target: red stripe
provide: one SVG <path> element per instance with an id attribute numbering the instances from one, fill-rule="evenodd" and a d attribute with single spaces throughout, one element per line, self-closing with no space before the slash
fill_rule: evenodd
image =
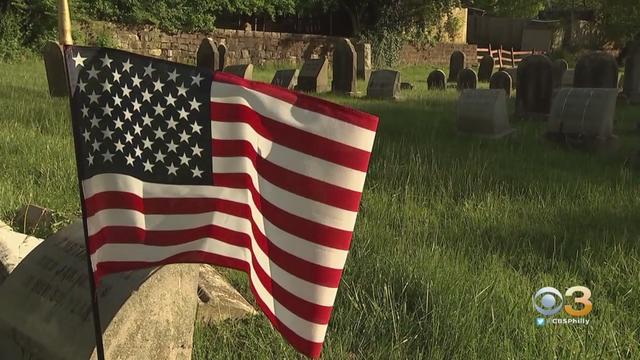
<path id="1" fill-rule="evenodd" d="M 335 104 L 325 100 L 300 93 L 291 91 L 277 86 L 264 83 L 246 80 L 240 77 L 224 72 L 215 72 L 213 78 L 214 81 L 241 86 L 281 100 L 300 108 L 325 115 L 372 131 L 376 131 L 378 121 L 378 117 L 361 111 Z M 216 87 L 215 82 L 211 87 Z"/>
<path id="2" fill-rule="evenodd" d="M 332 206 L 351 211 L 358 211 L 361 196 L 360 192 L 353 191 L 288 170 L 262 158 L 248 141 L 240 140 L 213 140 L 212 145 L 212 150 L 213 156 L 220 157 L 245 157 L 251 160 L 257 172 L 266 180 L 282 189 L 301 196 Z M 215 173 L 215 164 L 214 167 L 214 181 L 217 186 L 222 173 Z"/>
<path id="3" fill-rule="evenodd" d="M 174 206 L 187 208 L 189 203 L 194 202 L 199 205 L 206 202 L 212 205 L 207 208 L 200 208 L 200 212 L 217 211 L 246 219 L 250 221 L 254 238 L 260 248 L 270 260 L 287 272 L 304 280 L 320 285 L 330 287 L 338 287 L 343 270 L 323 266 L 308 261 L 295 256 L 278 247 L 262 233 L 251 216 L 251 211 L 249 205 L 218 199 L 172 199 L 168 201 L 164 199 L 148 198 L 144 200 L 133 194 L 121 192 L 114 192 L 106 194 L 100 193 L 93 196 L 85 205 L 87 212 L 95 214 L 96 210 L 93 201 L 96 197 L 108 197 L 113 208 L 134 210 L 151 214 L 173 214 L 172 209 L 161 205 L 165 203 L 170 203 Z M 208 225 L 191 229 L 167 231 L 154 231 L 142 229 L 137 227 L 119 226 L 111 226 L 100 229 L 97 233 L 90 236 L 89 251 L 91 255 L 103 245 L 109 243 L 127 243 L 144 244 L 158 246 L 167 246 L 181 244 L 209 237 L 237 246 L 251 248 L 250 238 L 245 234 L 214 225 Z"/>
<path id="4" fill-rule="evenodd" d="M 263 116 L 245 105 L 219 103 L 211 102 L 211 119 L 218 122 L 245 123 L 249 125 L 259 134 L 263 137 L 288 148 L 292 149 L 353 169 L 366 172 L 370 156 L 369 152 L 317 135 L 296 128 Z"/>

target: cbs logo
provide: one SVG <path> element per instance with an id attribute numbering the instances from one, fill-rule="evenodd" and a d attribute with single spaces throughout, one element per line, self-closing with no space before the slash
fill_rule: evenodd
<path id="1" fill-rule="evenodd" d="M 545 316 L 549 316 L 559 313 L 563 308 L 563 296 L 556 288 L 550 287 L 543 287 L 536 292 L 532 298 L 533 305 L 536 311 Z M 587 287 L 581 286 L 575 286 L 567 289 L 564 295 L 566 297 L 574 297 L 573 304 L 564 305 L 564 311 L 571 316 L 576 317 L 582 317 L 587 315 L 591 312 L 593 305 L 590 300 L 591 292 Z"/>

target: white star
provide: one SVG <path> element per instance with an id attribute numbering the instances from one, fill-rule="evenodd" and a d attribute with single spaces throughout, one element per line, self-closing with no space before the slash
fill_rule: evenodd
<path id="1" fill-rule="evenodd" d="M 181 143 L 182 142 L 188 143 L 189 137 L 189 135 L 187 135 L 186 131 L 183 130 L 181 134 L 179 135 L 181 139 Z"/>
<path id="2" fill-rule="evenodd" d="M 156 140 L 157 139 L 165 140 L 164 139 L 164 137 L 166 132 L 164 131 L 159 127 L 155 130 L 154 131 Z"/>
<path id="3" fill-rule="evenodd" d="M 84 66 L 84 60 L 85 62 L 86 58 L 82 57 L 79 51 L 76 56 L 72 58 L 74 62 L 75 66 L 76 67 L 80 66 Z"/>
<path id="4" fill-rule="evenodd" d="M 133 108 L 134 111 L 139 111 L 142 104 L 136 99 L 132 102 Z"/>
<path id="5" fill-rule="evenodd" d="M 200 103 L 196 101 L 195 97 L 189 102 L 188 103 L 190 104 L 191 110 L 199 111 L 199 109 Z"/>
<path id="6" fill-rule="evenodd" d="M 178 99 L 169 94 L 166 98 L 167 102 L 166 106 L 171 105 L 175 106 L 175 101 Z"/>
<path id="7" fill-rule="evenodd" d="M 188 165 L 189 160 L 190 160 L 188 156 L 185 154 L 183 154 L 183 155 L 179 157 L 181 165 Z"/>
<path id="8" fill-rule="evenodd" d="M 153 72 L 156 70 L 152 68 L 152 63 L 148 63 L 150 64 L 148 66 L 143 69 L 145 69 L 144 73 L 144 77 L 145 76 L 149 75 L 147 76 L 151 77 Z"/>
<path id="9" fill-rule="evenodd" d="M 77 86 L 82 93 L 86 92 L 86 88 L 85 90 L 87 84 L 82 81 L 82 79 L 80 79 L 77 85 Z"/>
<path id="10" fill-rule="evenodd" d="M 91 127 L 95 127 L 99 128 L 99 125 L 100 119 L 98 118 L 94 115 L 92 119 L 90 121 L 92 125 L 91 126 Z"/>
<path id="11" fill-rule="evenodd" d="M 125 84 L 123 88 L 122 87 L 123 96 L 130 97 L 131 90 L 128 86 L 128 85 Z"/>
<path id="12" fill-rule="evenodd" d="M 123 72 L 129 72 L 129 70 L 132 66 L 132 65 L 129 60 L 128 58 L 127 61 L 123 63 Z"/>
<path id="13" fill-rule="evenodd" d="M 88 95 L 88 96 L 90 99 L 90 104 L 96 102 L 94 103 L 98 103 L 98 98 L 99 100 L 100 95 L 96 94 L 94 90 L 91 95 Z"/>
<path id="14" fill-rule="evenodd" d="M 191 125 L 192 131 L 192 133 L 196 133 L 201 134 L 199 130 L 203 128 L 196 122 L 195 124 Z"/>
<path id="15" fill-rule="evenodd" d="M 82 113 L 85 118 L 89 116 L 89 108 L 84 105 L 83 104 L 83 108 L 81 110 Z"/>
<path id="16" fill-rule="evenodd" d="M 113 122 L 115 123 L 115 127 L 116 129 L 120 129 L 122 130 L 123 121 L 118 118 Z"/>
<path id="17" fill-rule="evenodd" d="M 148 137 L 142 140 L 144 145 L 143 145 L 145 149 L 151 149 L 152 143 L 153 143 L 152 141 L 148 139 Z"/>
<path id="18" fill-rule="evenodd" d="M 103 67 L 107 67 L 110 68 L 111 66 L 111 62 L 114 60 L 109 59 L 107 54 L 105 52 L 105 56 L 101 60 Z"/>
<path id="19" fill-rule="evenodd" d="M 179 124 L 172 118 L 171 117 L 168 121 L 168 128 L 171 128 L 176 129 L 176 125 Z"/>
<path id="20" fill-rule="evenodd" d="M 101 143 L 96 140 L 98 139 L 94 139 L 94 144 L 93 142 L 92 146 L 94 150 L 95 151 L 99 151 L 99 146 L 100 148 Z"/>
<path id="21" fill-rule="evenodd" d="M 143 154 L 143 150 L 144 149 L 140 148 L 140 146 L 137 146 L 134 148 L 135 154 L 136 152 L 136 157 L 141 158 L 142 152 Z"/>
<path id="22" fill-rule="evenodd" d="M 148 159 L 143 163 L 144 167 L 144 171 L 146 171 L 153 172 L 152 167 L 153 169 L 153 164 L 150 163 Z"/>
<path id="23" fill-rule="evenodd" d="M 119 95 L 115 94 L 114 98 L 113 96 L 114 101 L 114 105 L 122 106 L 121 105 L 122 100 Z"/>
<path id="24" fill-rule="evenodd" d="M 112 116 L 111 115 L 111 114 L 113 110 L 107 102 L 103 108 L 102 106 L 103 112 L 103 116 L 106 115 Z"/>
<path id="25" fill-rule="evenodd" d="M 102 130 L 103 135 L 103 139 L 107 139 L 106 138 L 112 139 L 112 134 L 115 133 L 108 128 L 110 127 L 108 127 L 104 130 Z"/>
<path id="26" fill-rule="evenodd" d="M 153 82 L 154 90 L 155 91 L 160 91 L 161 94 L 164 86 L 164 85 L 158 77 L 158 80 L 157 80 Z"/>
<path id="27" fill-rule="evenodd" d="M 196 142 L 196 144 L 193 148 L 192 146 L 193 155 L 191 156 L 196 156 L 200 157 L 203 150 L 203 148 L 202 150 Z"/>
<path id="28" fill-rule="evenodd" d="M 105 92 L 109 93 L 112 85 L 109 83 L 108 79 L 105 79 L 105 82 L 101 84 L 102 88 L 103 88 L 103 92 Z"/>
<path id="29" fill-rule="evenodd" d="M 169 150 L 167 151 L 176 153 L 176 152 L 178 145 L 179 144 L 175 144 L 174 140 L 172 139 L 170 143 L 167 143 Z"/>
<path id="30" fill-rule="evenodd" d="M 111 151 L 107 150 L 105 154 L 103 154 L 104 163 L 105 162 L 110 161 L 108 162 L 113 162 L 112 159 L 115 154 L 109 152 Z"/>
<path id="31" fill-rule="evenodd" d="M 163 115 L 164 109 L 165 111 L 164 107 L 161 106 L 159 102 L 158 104 L 153 107 L 153 108 L 155 111 L 155 115 Z"/>
<path id="32" fill-rule="evenodd" d="M 173 81 L 175 82 L 178 76 L 179 76 L 176 70 L 174 68 L 173 72 L 168 73 L 169 77 L 168 79 L 169 81 Z"/>
<path id="33" fill-rule="evenodd" d="M 186 96 L 186 93 L 188 89 L 187 88 L 182 86 L 178 86 L 177 88 L 178 92 L 178 96 L 182 95 Z"/>
<path id="34" fill-rule="evenodd" d="M 115 143 L 116 149 L 116 151 L 121 152 L 123 152 L 123 150 L 125 146 L 121 141 L 122 140 L 118 140 L 118 141 L 119 142 Z"/>
<path id="35" fill-rule="evenodd" d="M 134 164 L 135 158 L 130 154 L 129 154 L 125 157 L 127 161 L 127 165 L 129 165 L 133 166 Z"/>
<path id="36" fill-rule="evenodd" d="M 142 117 L 143 121 L 143 126 L 151 126 L 151 123 L 153 120 L 154 119 L 147 114 Z"/>
<path id="37" fill-rule="evenodd" d="M 146 101 L 151 101 L 152 93 L 151 93 L 147 90 L 145 90 L 142 94 L 143 98 L 143 102 Z"/>
<path id="38" fill-rule="evenodd" d="M 89 71 L 88 69 L 89 77 L 89 81 L 92 78 L 96 78 L 94 79 L 98 80 L 98 75 L 100 71 L 95 69 L 95 66 L 92 65 L 92 67 Z"/>
<path id="39" fill-rule="evenodd" d="M 91 154 L 88 155 L 88 160 L 87 158 L 89 165 L 93 165 L 94 156 Z"/>
<path id="40" fill-rule="evenodd" d="M 140 125 L 136 123 L 133 127 L 134 133 L 138 135 L 140 135 L 142 128 L 139 126 Z"/>
<path id="41" fill-rule="evenodd" d="M 132 79 L 133 83 L 133 87 L 140 87 L 140 82 L 142 81 L 141 77 L 140 79 L 136 73 Z"/>
<path id="42" fill-rule="evenodd" d="M 120 83 L 120 79 L 121 75 L 118 71 L 117 69 L 113 72 L 113 76 L 114 80 L 112 81 Z"/>
<path id="43" fill-rule="evenodd" d="M 155 161 L 156 163 L 160 162 L 164 163 L 164 158 L 165 160 L 166 155 L 162 153 L 163 152 L 159 149 L 157 153 L 154 154 L 156 159 Z"/>
<path id="44" fill-rule="evenodd" d="M 132 119 L 132 115 L 134 115 L 128 110 L 130 109 L 125 109 L 123 113 L 125 119 L 130 121 Z"/>
<path id="45" fill-rule="evenodd" d="M 90 134 L 91 134 L 89 130 L 87 129 L 86 129 L 83 134 L 83 136 L 85 140 L 85 141 L 89 142 L 90 140 Z"/>
<path id="46" fill-rule="evenodd" d="M 132 144 L 133 138 L 135 137 L 130 133 L 125 133 L 126 142 Z"/>
<path id="47" fill-rule="evenodd" d="M 192 85 L 200 86 L 200 83 L 204 78 L 200 76 L 199 72 L 196 76 L 192 76 Z"/>
<path id="48" fill-rule="evenodd" d="M 168 173 L 168 174 L 172 174 L 176 175 L 176 171 L 179 169 L 176 167 L 171 163 L 168 167 L 167 165 Z"/>
<path id="49" fill-rule="evenodd" d="M 183 107 L 182 109 L 178 111 L 179 115 L 180 115 L 180 119 L 183 119 L 188 120 L 189 111 L 188 113 Z"/>
<path id="50" fill-rule="evenodd" d="M 193 174 L 193 177 L 197 177 L 200 178 L 203 172 L 204 171 L 198 170 L 200 169 L 196 166 L 195 165 L 195 169 L 192 170 Z"/>

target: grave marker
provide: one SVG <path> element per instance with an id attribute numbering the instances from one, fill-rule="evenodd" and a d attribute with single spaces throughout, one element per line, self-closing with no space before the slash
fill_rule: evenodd
<path id="1" fill-rule="evenodd" d="M 511 133 L 515 130 L 509 126 L 505 92 L 500 89 L 464 89 L 461 94 L 457 106 L 457 115 L 456 120 L 458 131 L 490 138 L 499 138 L 507 135 Z"/>
<path id="2" fill-rule="evenodd" d="M 288 89 L 294 89 L 297 83 L 298 73 L 299 75 L 299 70 L 295 69 L 288 69 L 284 70 L 277 70 L 271 82 L 271 84 L 279 86 Z"/>
<path id="3" fill-rule="evenodd" d="M 594 52 L 585 55 L 580 58 L 576 65 L 573 86 L 577 88 L 617 88 L 618 82 L 618 69 L 616 60 L 612 55 L 604 52 Z"/>
<path id="4" fill-rule="evenodd" d="M 494 66 L 494 60 L 490 55 L 485 55 L 481 60 L 479 65 L 478 74 L 478 81 L 483 82 L 488 82 L 490 79 L 493 72 Z"/>
<path id="5" fill-rule="evenodd" d="M 625 74 L 623 84 L 623 92 L 632 104 L 636 104 L 640 103 L 640 40 L 631 44 L 628 49 L 628 54 L 625 61 Z"/>
<path id="6" fill-rule="evenodd" d="M 42 53 L 45 66 L 50 96 L 53 97 L 67 97 L 69 92 L 68 87 L 67 75 L 65 70 L 63 48 L 56 42 L 48 41 L 43 48 Z"/>
<path id="7" fill-rule="evenodd" d="M 367 88 L 367 98 L 388 99 L 396 100 L 400 98 L 400 74 L 398 71 L 390 70 L 377 70 L 372 72 Z"/>
<path id="8" fill-rule="evenodd" d="M 465 67 L 465 54 L 460 51 L 454 51 L 450 57 L 448 82 L 457 82 L 458 75 Z"/>
<path id="9" fill-rule="evenodd" d="M 367 84 L 372 70 L 372 60 L 371 62 L 372 53 L 371 44 L 367 43 L 357 43 L 355 48 L 357 55 L 357 78 L 366 82 Z"/>
<path id="10" fill-rule="evenodd" d="M 224 68 L 224 72 L 232 73 L 233 74 L 248 80 L 252 80 L 253 66 L 252 64 L 243 64 L 239 65 L 230 65 Z"/>
<path id="11" fill-rule="evenodd" d="M 356 85 L 356 68 L 357 58 L 355 49 L 349 39 L 343 38 L 336 42 L 333 54 L 333 62 L 332 66 L 333 70 L 332 92 L 343 94 L 353 95 L 357 92 Z"/>
<path id="12" fill-rule="evenodd" d="M 219 68 L 218 68 L 221 72 L 227 65 L 227 46 L 224 44 L 219 44 L 217 48 L 219 57 Z"/>
<path id="13" fill-rule="evenodd" d="M 215 42 L 210 38 L 204 38 L 201 42 L 197 51 L 196 56 L 196 64 L 197 66 L 206 68 L 212 71 L 216 71 L 220 70 L 219 55 Z"/>
<path id="14" fill-rule="evenodd" d="M 429 90 L 446 90 L 446 74 L 441 69 L 436 69 L 429 74 L 427 78 L 427 85 Z"/>
<path id="15" fill-rule="evenodd" d="M 523 116 L 534 114 L 548 114 L 550 109 L 553 90 L 552 67 L 551 59 L 543 55 L 530 55 L 523 59 L 520 63 L 517 70 L 517 75 L 518 81 L 516 95 L 516 115 Z"/>
<path id="16" fill-rule="evenodd" d="M 461 91 L 465 89 L 476 89 L 478 80 L 476 72 L 472 69 L 466 68 L 459 72 L 458 76 L 457 85 L 457 91 Z"/>
<path id="17" fill-rule="evenodd" d="M 563 81 L 564 76 L 568 69 L 568 63 L 563 59 L 556 59 L 553 63 L 553 89 L 562 87 Z"/>
<path id="18" fill-rule="evenodd" d="M 508 72 L 502 70 L 493 74 L 490 79 L 490 89 L 503 89 L 507 98 L 509 98 L 511 93 L 512 87 L 512 81 L 511 77 Z"/>
<path id="19" fill-rule="evenodd" d="M 298 83 L 295 90 L 301 91 L 319 93 L 325 92 L 329 90 L 328 81 L 328 63 L 327 58 L 323 57 L 318 59 L 309 59 L 304 62 L 298 76 Z"/>

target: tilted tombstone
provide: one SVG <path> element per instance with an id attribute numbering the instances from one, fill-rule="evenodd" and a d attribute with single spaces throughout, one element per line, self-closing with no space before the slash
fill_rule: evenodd
<path id="1" fill-rule="evenodd" d="M 61 45 L 56 42 L 48 41 L 43 48 L 42 53 L 45 66 L 50 96 L 53 97 L 67 97 L 69 92 L 68 87 L 67 75 L 65 70 L 63 49 Z"/>
<path id="2" fill-rule="evenodd" d="M 357 78 L 366 82 L 368 82 L 372 69 L 372 63 L 371 59 L 372 57 L 372 53 L 371 44 L 367 43 L 359 43 L 355 45 L 357 57 Z"/>
<path id="3" fill-rule="evenodd" d="M 572 139 L 584 142 L 590 142 L 595 141 L 599 143 L 607 142 L 615 138 L 613 134 L 613 123 L 618 92 L 617 88 L 564 88 L 559 90 L 554 98 L 550 116 L 547 126 L 547 133 L 549 137 L 559 139 Z"/>
<path id="4" fill-rule="evenodd" d="M 77 359 L 90 359 L 94 353 L 95 343 L 86 254 L 82 222 L 75 222 L 47 239 L 28 254 L 0 286 L 0 359 L 34 359 L 38 360 Z M 190 359 L 197 300 L 198 265 L 179 264 L 150 269 L 112 274 L 103 278 L 97 290 L 106 359 Z"/>
<path id="5" fill-rule="evenodd" d="M 568 69 L 568 63 L 563 59 L 556 59 L 553 63 L 553 89 L 562 87 L 563 79 L 563 78 L 565 74 Z"/>
<path id="6" fill-rule="evenodd" d="M 226 72 L 236 75 L 248 80 L 252 80 L 253 66 L 252 64 L 243 64 L 239 65 L 230 65 L 225 67 L 223 71 Z"/>
<path id="7" fill-rule="evenodd" d="M 319 93 L 325 92 L 329 90 L 328 79 L 328 63 L 327 58 L 323 57 L 319 59 L 309 59 L 304 62 L 298 76 L 298 83 L 295 90 L 301 91 Z"/>
<path id="8" fill-rule="evenodd" d="M 623 92 L 631 103 L 635 104 L 640 103 L 640 39 L 630 45 L 628 48 L 628 54 L 625 61 L 625 67 L 623 87 Z"/>
<path id="9" fill-rule="evenodd" d="M 573 87 L 578 88 L 617 88 L 618 82 L 618 67 L 615 58 L 610 54 L 603 52 L 594 52 L 582 56 L 576 64 Z"/>
<path id="10" fill-rule="evenodd" d="M 450 57 L 448 82 L 457 82 L 459 72 L 465 68 L 465 54 L 460 51 L 454 51 Z"/>
<path id="11" fill-rule="evenodd" d="M 517 70 L 517 75 L 518 79 L 516 95 L 516 114 L 520 116 L 532 114 L 548 114 L 550 109 L 553 92 L 552 63 L 550 59 L 544 55 L 530 55 L 523 59 L 520 63 Z"/>
<path id="12" fill-rule="evenodd" d="M 196 66 L 203 67 L 209 69 L 212 71 L 216 71 L 220 70 L 219 55 L 217 47 L 214 41 L 210 38 L 204 38 L 201 42 L 198 48 L 196 55 Z"/>
<path id="13" fill-rule="evenodd" d="M 490 79 L 490 89 L 503 89 L 507 98 L 509 98 L 511 93 L 512 87 L 512 81 L 511 77 L 508 72 L 502 70 L 493 74 Z"/>
<path id="14" fill-rule="evenodd" d="M 298 69 L 288 69 L 284 70 L 277 70 L 271 82 L 272 85 L 276 85 L 288 89 L 294 89 L 296 85 L 299 71 Z"/>
<path id="15" fill-rule="evenodd" d="M 429 74 L 427 78 L 427 86 L 429 90 L 446 90 L 446 74 L 441 69 L 436 69 Z"/>
<path id="16" fill-rule="evenodd" d="M 490 138 L 499 138 L 511 133 L 515 130 L 510 127 L 507 111 L 506 97 L 504 92 L 500 89 L 464 89 L 461 94 L 457 104 L 457 114 L 456 121 L 458 131 Z"/>
<path id="17" fill-rule="evenodd" d="M 227 65 L 227 46 L 224 44 L 219 44 L 217 48 L 219 57 L 219 67 L 218 69 L 222 71 Z"/>
<path id="18" fill-rule="evenodd" d="M 400 74 L 398 71 L 390 70 L 377 70 L 372 72 L 367 88 L 367 98 L 388 99 L 400 99 Z"/>
<path id="19" fill-rule="evenodd" d="M 457 91 L 461 91 L 465 89 L 476 89 L 477 87 L 478 78 L 476 73 L 473 69 L 465 68 L 459 72 L 457 82 Z"/>
<path id="20" fill-rule="evenodd" d="M 356 83 L 356 68 L 357 58 L 355 50 L 349 39 L 341 38 L 336 42 L 333 54 L 333 69 L 332 92 L 336 93 L 353 95 L 357 92 Z"/>
<path id="21" fill-rule="evenodd" d="M 493 72 L 494 66 L 494 60 L 491 56 L 487 55 L 481 59 L 479 66 L 478 73 L 478 80 L 481 82 L 488 82 L 490 79 Z"/>

